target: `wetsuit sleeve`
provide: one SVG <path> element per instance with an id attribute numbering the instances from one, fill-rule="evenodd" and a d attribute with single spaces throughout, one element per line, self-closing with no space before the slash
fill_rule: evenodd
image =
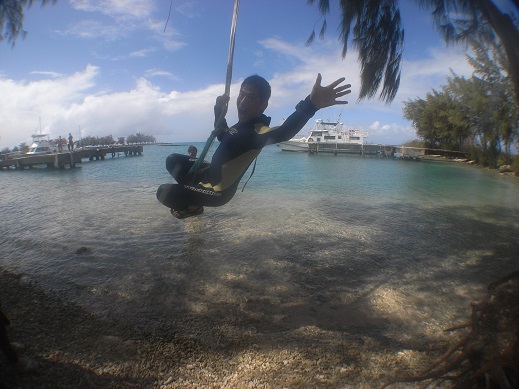
<path id="1" fill-rule="evenodd" d="M 263 135 L 263 136 L 267 137 L 265 145 L 273 144 L 288 140 L 295 136 L 305 125 L 311 117 L 313 117 L 315 113 L 318 109 L 314 106 L 310 99 L 310 95 L 306 99 L 299 102 L 296 107 L 296 111 L 287 118 L 282 125 Z"/>
<path id="2" fill-rule="evenodd" d="M 228 130 L 228 126 L 225 118 L 221 120 L 220 124 L 217 129 L 216 126 L 216 120 L 218 119 L 215 119 L 215 128 L 217 131 L 217 138 L 219 142 L 220 140 L 221 142 L 222 138 L 227 131 Z"/>

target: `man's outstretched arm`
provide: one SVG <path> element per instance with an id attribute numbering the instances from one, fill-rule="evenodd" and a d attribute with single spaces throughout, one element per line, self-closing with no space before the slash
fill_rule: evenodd
<path id="1" fill-rule="evenodd" d="M 266 134 L 268 138 L 266 144 L 272 144 L 282 142 L 290 139 L 298 133 L 315 113 L 319 109 L 335 105 L 344 104 L 349 103 L 344 100 L 336 100 L 351 93 L 351 84 L 340 85 L 344 82 L 345 78 L 338 79 L 327 86 L 321 86 L 322 76 L 318 74 L 310 95 L 296 106 L 296 111 L 288 117 L 280 127 Z"/>

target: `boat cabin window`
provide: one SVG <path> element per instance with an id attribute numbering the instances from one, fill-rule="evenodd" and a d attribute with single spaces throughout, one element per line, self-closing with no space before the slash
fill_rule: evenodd
<path id="1" fill-rule="evenodd" d="M 350 136 L 350 140 L 360 140 L 360 137 L 356 136 Z"/>
<path id="2" fill-rule="evenodd" d="M 324 138 L 326 140 L 335 140 L 335 136 L 331 135 L 325 135 Z"/>

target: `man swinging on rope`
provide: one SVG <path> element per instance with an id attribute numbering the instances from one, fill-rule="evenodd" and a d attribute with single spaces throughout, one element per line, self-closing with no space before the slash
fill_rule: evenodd
<path id="1" fill-rule="evenodd" d="M 347 101 L 337 100 L 351 92 L 351 84 L 341 85 L 346 78 L 341 78 L 326 86 L 321 86 L 322 77 L 319 73 L 310 95 L 297 104 L 295 112 L 288 117 L 280 127 L 268 127 L 272 118 L 264 115 L 271 93 L 270 85 L 265 79 L 257 75 L 250 76 L 243 81 L 237 101 L 238 123 L 229 129 L 225 119 L 219 121 L 220 115 L 225 116 L 230 96 L 224 95 L 217 97 L 215 107 L 215 125 L 218 131 L 218 139 L 220 143 L 213 156 L 210 164 L 203 162 L 195 175 L 187 175 L 194 162 L 188 155 L 172 154 L 166 159 L 166 168 L 178 184 L 162 184 L 157 191 L 157 197 L 160 202 L 170 208 L 173 216 L 180 219 L 202 214 L 205 206 L 214 207 L 223 205 L 230 201 L 236 192 L 240 180 L 252 162 L 258 155 L 264 146 L 289 140 L 300 131 L 317 110 L 338 104 L 347 104 Z"/>

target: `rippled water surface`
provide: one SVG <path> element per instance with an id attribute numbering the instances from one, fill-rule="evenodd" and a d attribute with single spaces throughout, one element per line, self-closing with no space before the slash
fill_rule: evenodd
<path id="1" fill-rule="evenodd" d="M 429 317 L 430 311 L 453 316 L 459 314 L 444 307 L 463 305 L 491 281 L 517 269 L 519 248 L 519 179 L 456 163 L 402 161 L 352 156 L 312 155 L 281 152 L 275 145 L 265 149 L 258 159 L 256 170 L 244 192 L 238 192 L 232 202 L 220 208 L 207 208 L 203 216 L 178 221 L 154 198 L 158 185 L 173 181 L 165 169 L 164 160 L 171 151 L 186 152 L 187 146 L 146 146 L 141 157 L 124 157 L 83 163 L 80 168 L 63 170 L 0 171 L 2 185 L 0 234 L 1 264 L 104 314 L 122 313 L 149 317 L 165 315 L 174 310 L 201 315 L 223 313 L 231 304 L 252 317 L 263 317 L 262 324 L 283 329 L 312 323 L 331 330 L 352 324 L 352 304 L 369 305 L 370 309 L 405 318 L 407 310 Z M 86 254 L 75 254 L 80 246 L 90 249 Z"/>

